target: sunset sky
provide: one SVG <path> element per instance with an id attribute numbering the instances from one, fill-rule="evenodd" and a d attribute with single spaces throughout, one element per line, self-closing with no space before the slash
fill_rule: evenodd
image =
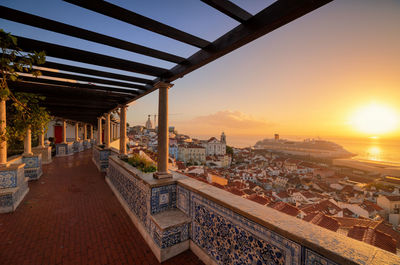
<path id="1" fill-rule="evenodd" d="M 351 117 L 357 109 L 369 104 L 379 104 L 394 110 L 398 119 L 400 111 L 400 1 L 354 1 L 336 1 L 290 24 L 285 26 L 175 82 L 175 86 L 170 91 L 170 123 L 176 126 L 178 131 L 196 135 L 204 135 L 219 134 L 223 130 L 229 135 L 271 136 L 275 131 L 283 135 L 326 136 L 373 136 L 361 132 L 351 125 Z M 137 101 L 129 110 L 129 120 L 132 124 L 145 122 L 146 114 L 157 113 L 157 92 Z M 396 130 L 384 136 L 400 136 L 399 125 Z"/>
<path id="2" fill-rule="evenodd" d="M 273 133 L 314 137 L 371 137 L 374 133 L 360 131 L 352 119 L 358 110 L 373 104 L 389 109 L 396 125 L 390 132 L 379 133 L 383 137 L 400 137 L 400 33 L 400 1 L 352 0 L 337 0 L 225 56 L 174 82 L 174 87 L 170 89 L 170 125 L 174 125 L 179 132 L 201 137 L 218 135 L 223 131 L 229 136 L 255 139 L 265 137 L 272 137 Z M 195 48 L 105 17 L 98 23 L 96 14 L 63 2 L 64 8 L 59 10 L 60 3 L 54 4 L 49 1 L 40 7 L 26 1 L 5 1 L 6 6 L 56 19 L 61 11 L 66 17 L 61 21 L 93 30 L 183 56 L 188 56 L 195 52 Z M 199 1 L 109 1 L 211 41 L 236 26 L 236 22 Z M 106 54 L 109 50 L 125 59 L 140 60 L 150 64 L 170 68 L 173 64 L 100 45 L 6 21 L 0 20 L 2 27 L 7 31 L 28 37 L 40 36 L 45 39 Z M 132 125 L 145 123 L 148 114 L 157 114 L 158 93 L 152 93 L 131 105 L 128 112 L 128 122 Z M 236 0 L 234 2 L 254 14 L 266 6 L 266 1 L 252 1 Z M 81 12 L 82 17 L 67 15 L 71 12 Z M 159 7 L 156 11 L 153 4 Z"/>

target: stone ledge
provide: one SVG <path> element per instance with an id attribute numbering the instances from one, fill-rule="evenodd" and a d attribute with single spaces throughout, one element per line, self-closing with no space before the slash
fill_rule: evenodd
<path id="1" fill-rule="evenodd" d="M 24 167 L 25 165 L 25 163 L 19 163 L 15 164 L 9 164 L 6 166 L 0 166 L 0 171 L 7 171 L 16 170 Z M 22 160 L 22 157 L 21 158 Z"/>
<path id="2" fill-rule="evenodd" d="M 165 230 L 179 226 L 191 222 L 191 218 L 185 214 L 185 213 L 178 209 L 170 209 L 172 210 L 168 210 L 152 215 L 151 216 L 151 217 L 154 222 L 161 230 Z"/>
<path id="3" fill-rule="evenodd" d="M 235 212 L 289 239 L 302 245 L 339 264 L 400 264 L 400 257 L 365 243 L 331 231 L 290 216 L 268 207 L 256 203 L 205 183 L 189 178 L 177 180 L 179 185 Z"/>

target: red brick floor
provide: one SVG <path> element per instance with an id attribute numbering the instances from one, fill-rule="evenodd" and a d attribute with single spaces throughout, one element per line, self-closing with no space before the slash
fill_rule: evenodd
<path id="1" fill-rule="evenodd" d="M 0 214 L 0 264 L 20 265 L 29 264 L 159 264 L 152 252 L 104 180 L 104 174 L 99 173 L 91 160 L 91 149 L 68 157 L 55 158 L 51 164 L 42 166 L 44 173 L 40 179 L 29 183 L 30 191 L 15 212 L 7 214 Z M 162 264 L 203 264 L 191 251 L 187 251 L 167 261 Z"/>

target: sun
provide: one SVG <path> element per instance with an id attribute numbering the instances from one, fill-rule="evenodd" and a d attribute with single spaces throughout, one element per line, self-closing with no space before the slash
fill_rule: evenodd
<path id="1" fill-rule="evenodd" d="M 351 123 L 359 132 L 372 135 L 380 135 L 385 134 L 391 132 L 397 128 L 399 119 L 396 111 L 389 107 L 381 104 L 372 103 L 368 105 L 361 107 L 354 112 L 350 120 Z"/>

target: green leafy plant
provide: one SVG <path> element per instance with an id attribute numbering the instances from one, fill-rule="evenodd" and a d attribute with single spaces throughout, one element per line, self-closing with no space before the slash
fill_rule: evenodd
<path id="1" fill-rule="evenodd" d="M 45 63 L 45 55 L 44 51 L 38 52 L 26 53 L 21 50 L 17 45 L 17 38 L 11 35 L 11 33 L 7 33 L 2 29 L 0 29 L 0 46 L 1 50 L 0 67 L 1 78 L 0 89 L 0 99 L 6 100 L 9 98 L 16 102 L 18 101 L 12 94 L 8 86 L 7 81 L 17 81 L 17 80 L 21 73 L 27 73 L 32 75 L 36 77 L 42 75 L 39 69 L 33 67 L 34 64 L 40 65 Z"/>
<path id="2" fill-rule="evenodd" d="M 45 98 L 38 95 L 27 93 L 14 93 L 9 89 L 8 82 L 12 82 L 17 81 L 21 74 L 29 74 L 38 77 L 42 73 L 33 65 L 39 65 L 45 62 L 45 52 L 35 52 L 27 53 L 22 51 L 17 45 L 17 38 L 8 33 L 4 32 L 4 30 L 0 29 L 0 49 L 1 47 L 0 68 L 1 77 L 0 84 L 0 99 L 6 101 L 12 99 L 7 105 L 7 125 L 5 131 L 0 132 L 0 141 L 8 140 L 11 142 L 17 142 L 23 140 L 25 136 L 27 128 L 31 129 L 34 138 L 41 134 L 43 129 L 47 130 L 46 126 L 50 120 L 50 116 L 44 107 L 40 107 L 40 102 Z"/>
<path id="3" fill-rule="evenodd" d="M 126 160 L 125 161 L 137 168 L 143 172 L 146 173 L 156 172 L 157 168 L 153 163 L 147 160 L 143 157 L 137 154 L 135 154 L 131 157 L 130 157 Z"/>

